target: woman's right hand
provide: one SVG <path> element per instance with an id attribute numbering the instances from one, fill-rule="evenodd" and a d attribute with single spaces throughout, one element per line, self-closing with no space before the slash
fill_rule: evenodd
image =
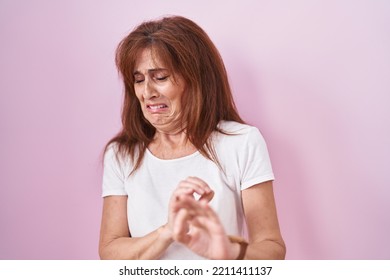
<path id="1" fill-rule="evenodd" d="M 206 182 L 201 179 L 197 177 L 189 177 L 179 183 L 177 187 L 172 194 L 170 200 L 169 205 L 168 222 L 166 228 L 172 235 L 173 228 L 173 224 L 178 211 L 174 205 L 181 195 L 194 197 L 198 196 L 200 201 L 210 202 L 214 195 L 214 191 L 210 188 Z"/>

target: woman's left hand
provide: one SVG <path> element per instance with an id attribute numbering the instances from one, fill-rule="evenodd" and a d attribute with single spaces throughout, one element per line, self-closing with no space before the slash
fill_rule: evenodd
<path id="1" fill-rule="evenodd" d="M 173 239 L 185 245 L 195 253 L 209 259 L 234 259 L 238 256 L 240 248 L 238 244 L 230 242 L 220 221 L 217 215 L 209 205 L 207 200 L 197 200 L 192 197 L 193 196 L 184 195 L 178 196 L 173 206 L 177 213 L 173 223 Z"/>

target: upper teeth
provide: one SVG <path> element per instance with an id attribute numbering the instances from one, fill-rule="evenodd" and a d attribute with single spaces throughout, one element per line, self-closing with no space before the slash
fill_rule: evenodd
<path id="1" fill-rule="evenodd" d="M 158 109 L 166 107 L 166 105 L 150 105 L 149 107 L 152 109 Z"/>

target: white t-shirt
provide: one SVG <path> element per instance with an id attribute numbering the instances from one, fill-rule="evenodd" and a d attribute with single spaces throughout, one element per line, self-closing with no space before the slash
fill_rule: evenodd
<path id="1" fill-rule="evenodd" d="M 213 142 L 218 159 L 222 167 L 223 171 L 213 162 L 201 155 L 198 151 L 190 155 L 181 158 L 165 160 L 156 157 L 147 149 L 142 164 L 135 173 L 129 176 L 132 169 L 130 160 L 118 162 L 115 156 L 115 149 L 113 145 L 107 150 L 104 160 L 103 189 L 103 197 L 113 195 L 123 195 L 128 196 L 127 210 L 129 229 L 132 237 L 141 237 L 155 230 L 167 222 L 169 198 L 180 181 L 190 176 L 198 177 L 205 181 L 215 193 L 210 205 L 218 215 L 228 235 L 246 235 L 246 227 L 241 198 L 241 191 L 254 185 L 274 179 L 273 173 L 265 141 L 257 128 L 229 121 L 224 121 L 219 124 L 219 129 L 235 135 L 227 135 L 215 132 L 212 136 Z M 172 243 L 160 259 L 203 259 L 184 246 L 178 243 Z"/>

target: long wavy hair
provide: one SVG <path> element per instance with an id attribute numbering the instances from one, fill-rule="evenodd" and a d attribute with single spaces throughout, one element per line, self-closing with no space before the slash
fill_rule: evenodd
<path id="1" fill-rule="evenodd" d="M 122 113 L 122 130 L 107 143 L 105 150 L 114 142 L 117 148 L 116 154 L 124 157 L 129 156 L 134 165 L 131 174 L 141 166 L 146 149 L 153 139 L 156 130 L 144 117 L 134 89 L 134 74 L 136 60 L 144 49 L 151 49 L 152 53 L 157 56 L 167 69 L 180 74 L 186 85 L 186 91 L 183 97 L 182 104 L 191 104 L 191 106 L 182 106 L 181 115 L 186 126 L 185 131 L 188 139 L 202 155 L 219 165 L 210 137 L 215 130 L 224 133 L 218 129 L 218 123 L 223 120 L 244 123 L 237 111 L 232 95 L 224 63 L 217 49 L 208 36 L 197 24 L 186 18 L 178 16 L 172 16 L 142 23 L 120 42 L 116 51 L 115 61 L 119 72 L 123 79 L 125 92 Z"/>

